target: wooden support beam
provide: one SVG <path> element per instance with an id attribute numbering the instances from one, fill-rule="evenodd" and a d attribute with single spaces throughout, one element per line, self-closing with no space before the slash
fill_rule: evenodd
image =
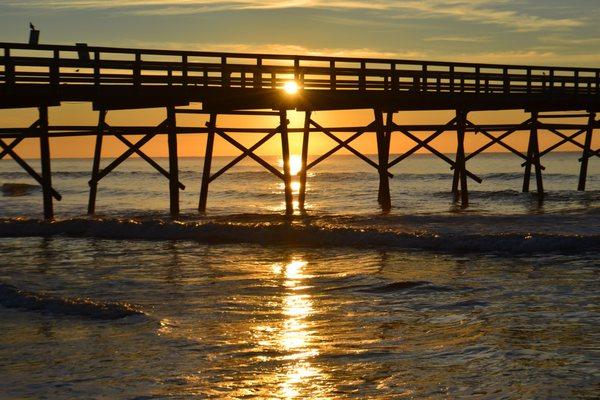
<path id="1" fill-rule="evenodd" d="M 41 164 L 41 174 L 42 182 L 44 219 L 49 220 L 54 219 L 51 172 L 51 161 L 49 140 L 48 131 L 48 106 L 41 106 L 39 109 L 40 154 Z"/>
<path id="2" fill-rule="evenodd" d="M 389 178 L 387 174 L 388 170 L 389 154 L 389 141 L 387 136 L 386 127 L 383 121 L 383 112 L 378 109 L 373 109 L 376 131 L 378 154 L 379 189 L 378 190 L 378 201 L 380 204 L 384 213 L 390 212 L 391 206 L 391 198 L 389 186 Z"/>
<path id="3" fill-rule="evenodd" d="M 417 142 L 417 145 L 407 151 L 390 162 L 388 166 L 390 168 L 408 157 L 423 147 L 427 147 L 429 142 L 430 142 L 443 133 L 449 129 L 455 124 L 456 118 L 454 118 L 443 126 L 438 129 L 428 137 L 424 140 L 421 140 L 412 134 L 408 135 L 413 141 Z M 406 134 L 410 130 L 401 125 L 394 124 L 394 129 L 398 130 Z"/>
<path id="4" fill-rule="evenodd" d="M 489 132 L 485 129 L 477 126 L 466 120 L 467 126 L 471 127 L 488 138 L 491 141 L 466 157 L 466 161 L 470 159 L 477 155 L 492 145 L 497 143 L 498 144 L 512 152 L 514 154 L 527 161 L 527 155 L 525 155 L 511 146 L 503 142 L 503 139 L 520 129 L 523 124 L 530 126 L 531 119 L 528 119 L 517 128 L 508 130 L 508 131 L 498 137 L 495 137 Z M 545 170 L 544 166 L 540 164 L 540 169 Z M 521 166 L 525 166 L 526 161 Z"/>
<path id="5" fill-rule="evenodd" d="M 135 153 L 138 155 L 149 164 L 165 177 L 170 180 L 171 176 L 169 172 L 140 149 L 136 147 Z M 118 133 L 116 133 L 113 135 L 123 143 L 129 147 L 133 147 L 135 145 L 122 135 Z M 185 190 L 185 185 L 179 180 L 178 186 L 181 190 Z"/>
<path id="6" fill-rule="evenodd" d="M 221 129 L 217 128 L 216 127 L 215 131 L 218 135 L 230 143 L 243 152 L 247 152 L 249 157 L 251 158 L 261 165 L 270 172 L 279 178 L 284 180 L 284 174 L 283 174 L 259 156 L 252 152 L 247 148 L 234 139 Z"/>
<path id="7" fill-rule="evenodd" d="M 0 147 L 22 168 L 41 186 L 43 186 L 43 180 L 41 176 L 24 160 L 12 149 L 5 143 L 0 138 Z M 55 199 L 61 201 L 62 197 L 55 189 L 51 188 L 52 195 Z"/>
<path id="8" fill-rule="evenodd" d="M 290 160 L 289 141 L 287 129 L 288 122 L 287 119 L 287 110 L 281 110 L 280 113 L 281 140 L 282 148 L 284 187 L 286 214 L 289 215 L 293 214 L 293 198 L 291 184 Z"/>
<path id="9" fill-rule="evenodd" d="M 580 172 L 578 186 L 578 191 L 584 191 L 586 186 L 588 163 L 591 156 L 591 146 L 596 114 L 591 112 L 589 116 L 588 127 L 586 134 L 580 168 Z"/>
<path id="10" fill-rule="evenodd" d="M 278 133 L 279 133 L 281 128 L 278 127 L 274 129 L 248 149 L 231 161 L 214 174 L 209 177 L 209 183 L 216 179 L 228 170 L 237 164 L 242 160 L 248 156 L 265 143 Z"/>
<path id="11" fill-rule="evenodd" d="M 367 126 L 359 130 L 341 143 L 308 164 L 306 169 L 309 170 L 335 153 L 341 149 L 346 145 L 348 145 L 353 141 L 368 131 L 373 127 L 375 123 L 373 122 Z M 311 123 L 315 122 L 311 120 Z M 319 132 L 323 132 L 320 129 Z"/>
<path id="12" fill-rule="evenodd" d="M 549 147 L 540 153 L 540 158 L 557 148 L 568 142 L 574 144 L 574 145 L 583 149 L 585 145 L 583 145 L 574 139 L 582 134 L 587 131 L 587 128 L 579 130 L 572 134 L 568 136 L 557 130 L 553 129 L 547 129 L 551 132 L 564 139 Z"/>
<path id="13" fill-rule="evenodd" d="M 530 187 L 531 173 L 532 166 L 534 166 L 536 177 L 536 182 L 538 197 L 542 198 L 544 190 L 543 189 L 542 170 L 540 162 L 540 155 L 538 137 L 538 125 L 537 123 L 538 119 L 536 111 L 531 111 L 531 117 L 530 136 L 529 140 L 523 185 L 522 192 L 529 192 Z"/>
<path id="14" fill-rule="evenodd" d="M 352 147 L 347 143 L 336 136 L 327 129 L 323 127 L 319 124 L 312 120 L 310 120 L 310 123 L 331 139 L 338 143 L 339 149 L 344 148 L 348 150 L 362 160 L 373 167 L 378 170 L 380 166 L 369 158 Z M 387 172 L 389 177 L 393 177 L 392 173 Z"/>
<path id="15" fill-rule="evenodd" d="M 171 105 L 166 108 L 167 114 L 167 118 L 168 132 L 167 136 L 168 144 L 169 166 L 169 181 L 170 203 L 170 213 L 172 217 L 176 217 L 180 214 L 179 195 L 179 180 L 178 157 L 176 122 L 175 107 Z"/>
<path id="16" fill-rule="evenodd" d="M 566 135 L 556 129 L 548 128 L 547 130 L 555 134 L 563 139 L 559 142 L 550 148 L 552 150 L 557 147 L 563 144 L 568 142 L 584 150 L 584 145 L 574 140 L 574 138 L 587 131 L 590 126 L 589 125 L 582 129 L 581 129 L 570 135 Z M 540 154 L 543 155 L 549 152 L 548 150 L 546 150 Z"/>
<path id="17" fill-rule="evenodd" d="M 410 131 L 402 129 L 398 130 L 403 133 L 414 141 L 420 144 L 432 153 L 437 156 L 450 165 L 451 169 L 455 169 L 455 161 L 452 160 L 447 156 L 431 146 L 426 143 L 427 139 L 424 141 L 421 140 L 410 132 Z M 477 176 L 468 170 L 466 170 L 466 175 L 478 183 L 482 183 L 482 179 Z M 432 137 L 430 136 L 428 139 Z"/>
<path id="18" fill-rule="evenodd" d="M 508 130 L 497 137 L 493 136 L 489 131 L 474 124 L 468 120 L 466 120 L 466 126 L 475 129 L 476 133 L 480 132 L 490 139 L 490 141 L 475 151 L 466 156 L 466 161 L 474 157 L 487 149 L 493 145 L 498 144 L 524 159 L 526 158 L 524 155 L 515 149 L 503 142 L 503 140 L 512 134 L 518 131 L 522 128 L 526 126 L 530 123 L 531 119 L 527 119 L 527 120 L 516 126 Z"/>
<path id="19" fill-rule="evenodd" d="M 298 201 L 299 209 L 304 212 L 305 206 L 306 191 L 307 179 L 307 164 L 309 144 L 310 128 L 311 115 L 311 111 L 306 111 L 305 114 L 304 129 L 302 145 L 301 158 L 301 168 L 299 174 L 299 181 L 300 185 L 299 190 Z"/>
<path id="20" fill-rule="evenodd" d="M 457 110 L 456 114 L 457 118 L 457 150 L 455 168 L 455 176 L 456 186 L 460 181 L 460 191 L 461 207 L 464 208 L 468 207 L 468 197 L 467 178 L 466 161 L 464 145 L 465 135 L 465 131 L 467 116 L 467 111 L 461 110 Z M 458 195 L 457 188 L 454 188 L 455 201 L 458 200 Z"/>
<path id="21" fill-rule="evenodd" d="M 39 127 L 39 120 L 35 122 L 28 128 L 17 137 L 9 144 L 8 143 L 8 148 L 12 150 L 13 149 L 23 140 L 27 137 L 28 134 L 33 132 L 35 129 Z M 10 153 L 6 150 L 2 150 L 0 153 L 0 160 Z"/>
<path id="22" fill-rule="evenodd" d="M 89 181 L 90 191 L 88 203 L 88 215 L 93 215 L 95 212 L 98 181 L 98 174 L 100 170 L 100 164 L 102 148 L 103 137 L 102 133 L 105 127 L 106 121 L 106 110 L 100 110 L 97 129 L 98 131 L 96 138 L 92 168 L 92 179 Z"/>
<path id="23" fill-rule="evenodd" d="M 159 130 L 164 128 L 166 121 L 166 119 L 154 129 L 156 130 L 147 134 L 138 141 L 131 147 L 128 149 L 101 171 L 99 171 L 95 180 L 97 182 L 106 176 L 124 161 L 141 148 L 144 144 L 148 143 L 151 139 L 157 135 Z M 113 128 L 108 127 L 108 130 L 114 132 Z"/>
<path id="24" fill-rule="evenodd" d="M 198 208 L 199 212 L 205 212 L 207 203 L 208 189 L 210 181 L 210 175 L 214 143 L 215 131 L 217 120 L 217 113 L 211 113 L 207 124 L 208 130 L 204 161 L 200 193 L 199 204 Z"/>

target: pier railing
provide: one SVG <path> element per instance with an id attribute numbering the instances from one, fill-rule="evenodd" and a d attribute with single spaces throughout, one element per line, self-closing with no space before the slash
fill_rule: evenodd
<path id="1" fill-rule="evenodd" d="M 301 90 L 341 90 L 431 93 L 520 94 L 534 94 L 555 93 L 580 95 L 600 95 L 600 68 L 578 68 L 470 63 L 449 63 L 445 62 L 335 57 L 232 53 L 96 47 L 80 44 L 75 46 L 61 45 L 32 45 L 12 43 L 0 43 L 3 53 L 0 59 L 0 87 L 22 84 L 50 85 L 58 87 L 62 85 L 84 85 L 91 86 L 118 85 L 135 87 L 144 86 L 170 86 L 206 88 L 281 89 L 287 82 L 294 81 Z"/>

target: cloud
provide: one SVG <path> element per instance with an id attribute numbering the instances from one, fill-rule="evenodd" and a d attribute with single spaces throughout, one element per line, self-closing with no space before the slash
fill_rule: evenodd
<path id="1" fill-rule="evenodd" d="M 193 44 L 180 42 L 160 42 L 138 41 L 129 41 L 125 43 L 119 42 L 120 47 L 124 45 L 141 48 L 146 48 L 169 49 L 175 50 L 183 49 L 191 51 L 222 52 L 245 53 L 276 54 L 301 55 L 338 57 L 367 58 L 396 58 L 415 59 L 425 57 L 426 53 L 417 51 L 395 52 L 382 51 L 370 48 L 337 48 L 327 47 L 319 48 L 277 43 L 250 44 L 244 43 L 197 43 Z"/>
<path id="2" fill-rule="evenodd" d="M 575 19 L 567 18 L 547 17 L 527 14 L 513 3 L 506 0 L 380 0 L 207 0 L 38 0 L 23 1 L 9 0 L 4 3 L 12 7 L 58 9 L 110 9 L 137 15 L 185 15 L 221 11 L 281 9 L 294 8 L 344 10 L 365 10 L 380 11 L 380 18 L 414 18 L 419 19 L 450 18 L 473 23 L 499 25 L 523 32 L 550 29 L 569 29 L 582 26 L 584 18 Z"/>
<path id="3" fill-rule="evenodd" d="M 594 52 L 573 54 L 563 54 L 549 50 L 535 49 L 526 49 L 519 51 L 499 51 L 460 53 L 451 52 L 446 53 L 422 51 L 409 51 L 399 52 L 385 51 L 374 48 L 330 47 L 311 47 L 278 43 L 249 44 L 245 43 L 200 43 L 192 44 L 185 42 L 166 42 L 129 41 L 116 43 L 115 45 L 142 48 L 149 48 L 179 50 L 179 49 L 213 52 L 252 53 L 269 54 L 306 55 L 336 57 L 369 58 L 412 60 L 417 61 L 421 60 L 451 62 L 483 63 L 500 64 L 560 66 L 570 66 L 592 67 L 600 65 L 600 54 Z"/>
<path id="4" fill-rule="evenodd" d="M 489 41 L 489 37 L 469 36 L 434 36 L 432 37 L 428 37 L 423 39 L 423 41 L 430 42 L 454 42 L 475 43 L 480 43 Z"/>

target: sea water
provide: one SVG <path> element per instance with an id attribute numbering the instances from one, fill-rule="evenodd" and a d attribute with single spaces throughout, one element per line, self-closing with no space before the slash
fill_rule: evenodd
<path id="1" fill-rule="evenodd" d="M 532 178 L 532 193 L 521 193 L 523 169 L 518 158 L 508 154 L 483 154 L 469 162 L 469 169 L 484 180 L 482 184 L 469 181 L 470 205 L 466 210 L 453 203 L 450 191 L 452 174 L 447 165 L 432 156 L 418 155 L 399 163 L 390 182 L 393 208 L 387 215 L 377 205 L 377 173 L 362 160 L 337 155 L 308 173 L 307 212 L 284 217 L 283 187 L 276 177 L 250 161 L 241 163 L 211 184 L 206 215 L 196 214 L 202 158 L 181 158 L 182 217 L 174 221 L 168 217 L 168 182 L 141 159 L 130 160 L 100 182 L 96 218 L 85 217 L 91 160 L 69 159 L 53 161 L 53 183 L 64 199 L 55 203 L 57 221 L 41 222 L 41 191 L 11 160 L 0 160 L 0 398 L 436 398 L 596 398 L 600 389 L 600 310 L 598 292 L 600 265 L 600 164 L 591 160 L 586 192 L 577 192 L 578 153 L 556 153 L 543 158 L 546 195 L 540 203 Z M 215 171 L 232 159 L 220 156 L 212 163 Z"/>

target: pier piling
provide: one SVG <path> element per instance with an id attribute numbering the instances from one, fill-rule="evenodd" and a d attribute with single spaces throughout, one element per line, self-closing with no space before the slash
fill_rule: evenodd
<path id="1" fill-rule="evenodd" d="M 383 119 L 383 112 L 378 109 L 374 109 L 374 113 L 378 156 L 378 172 L 379 178 L 378 201 L 380 204 L 383 212 L 389 212 L 391 208 L 391 198 L 389 184 L 388 168 L 389 158 L 389 152 L 390 138 L 387 131 L 388 127 L 384 126 Z M 387 121 L 389 126 L 391 125 L 391 121 Z M 392 113 L 388 113 L 389 116 Z"/>
<path id="2" fill-rule="evenodd" d="M 39 109 L 40 157 L 41 163 L 41 176 L 42 180 L 43 202 L 44 218 L 47 220 L 51 220 L 54 218 L 54 214 L 52 192 L 51 164 L 50 146 L 49 144 L 48 115 L 48 106 L 41 106 Z"/>
<path id="3" fill-rule="evenodd" d="M 304 128 L 302 141 L 301 160 L 301 168 L 299 174 L 299 186 L 298 203 L 299 209 L 303 211 L 305 209 L 305 205 L 307 177 L 307 164 L 309 144 L 310 128 L 311 115 L 312 115 L 311 111 L 305 111 Z"/>
<path id="4" fill-rule="evenodd" d="M 98 174 L 100 170 L 101 155 L 103 140 L 103 133 L 105 125 L 106 115 L 106 110 L 100 110 L 99 114 L 93 159 L 92 172 L 92 178 L 89 183 L 90 189 L 88 204 L 88 215 L 93 215 L 95 212 L 97 193 L 98 179 Z"/>
<path id="5" fill-rule="evenodd" d="M 457 148 L 453 184 L 454 198 L 457 202 L 460 196 L 461 207 L 464 208 L 468 207 L 469 199 L 468 194 L 467 181 L 466 160 L 464 144 L 465 140 L 465 135 L 467 115 L 467 111 L 461 110 L 456 110 L 457 132 Z M 460 191 L 458 191 L 458 187 L 460 184 Z"/>
<path id="6" fill-rule="evenodd" d="M 282 150 L 283 166 L 283 172 L 284 190 L 286 214 L 293 214 L 293 202 L 292 187 L 290 167 L 290 156 L 288 132 L 287 110 L 280 110 L 280 133 Z"/>
<path id="7" fill-rule="evenodd" d="M 594 112 L 590 112 L 588 120 L 588 125 L 586 133 L 582 155 L 580 168 L 580 172 L 578 184 L 578 191 L 585 191 L 587 177 L 588 163 L 591 156 L 591 150 L 592 138 L 594 129 L 594 125 L 596 121 L 596 115 Z"/>
<path id="8" fill-rule="evenodd" d="M 169 181 L 170 203 L 170 214 L 174 217 L 178 216 L 180 211 L 179 204 L 179 181 L 178 158 L 176 123 L 176 119 L 175 108 L 172 106 L 167 106 L 167 121 L 168 131 L 167 135 L 168 143 L 169 169 Z"/>
<path id="9" fill-rule="evenodd" d="M 522 192 L 529 192 L 530 188 L 531 171 L 533 165 L 536 178 L 536 184 L 537 194 L 540 199 L 544 196 L 544 192 L 542 174 L 542 168 L 538 137 L 538 112 L 534 111 L 531 114 L 530 131 L 527 154 L 526 158 L 524 178 Z"/>
<path id="10" fill-rule="evenodd" d="M 210 181 L 210 177 L 213 151 L 215 134 L 215 129 L 217 121 L 217 113 L 211 113 L 207 125 L 208 130 L 207 135 L 206 147 L 205 151 L 204 162 L 202 177 L 198 210 L 203 213 L 206 211 L 208 193 L 208 189 Z"/>

